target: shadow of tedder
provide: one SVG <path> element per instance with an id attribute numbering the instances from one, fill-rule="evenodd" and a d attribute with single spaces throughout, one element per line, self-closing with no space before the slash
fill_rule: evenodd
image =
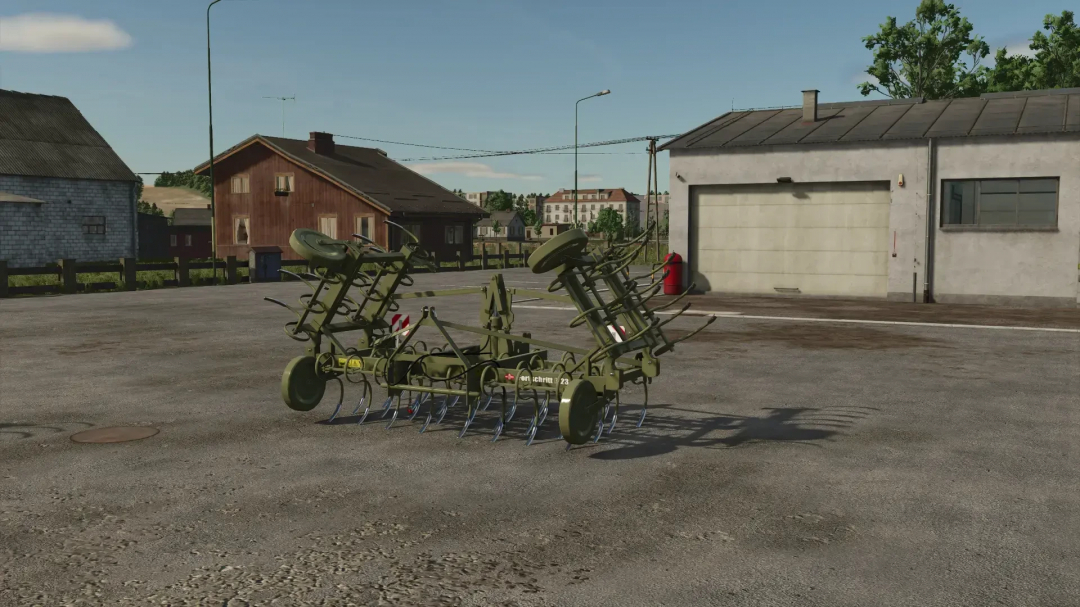
<path id="1" fill-rule="evenodd" d="M 878 409 L 870 407 L 833 407 L 821 408 L 799 407 L 768 408 L 762 416 L 714 415 L 706 412 L 679 408 L 669 405 L 651 405 L 649 418 L 640 429 L 632 425 L 614 430 L 593 447 L 607 447 L 589 456 L 601 460 L 620 460 L 656 456 L 687 448 L 723 449 L 741 447 L 759 443 L 781 442 L 811 446 L 820 446 Z"/>

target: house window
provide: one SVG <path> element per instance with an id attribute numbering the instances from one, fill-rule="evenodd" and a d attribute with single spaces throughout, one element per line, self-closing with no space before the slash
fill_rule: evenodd
<path id="1" fill-rule="evenodd" d="M 82 225 L 84 234 L 106 234 L 106 218 L 103 216 L 85 216 Z"/>
<path id="2" fill-rule="evenodd" d="M 175 234 L 171 234 L 173 235 L 170 235 L 170 246 L 172 247 L 176 247 L 177 245 L 177 237 Z"/>
<path id="3" fill-rule="evenodd" d="M 355 216 L 355 234 L 358 234 L 368 239 L 373 240 L 373 232 L 374 216 Z"/>
<path id="4" fill-rule="evenodd" d="M 1037 178 L 1033 179 L 1007 179 L 944 181 L 942 191 L 942 211 L 941 226 L 1024 226 L 1055 227 L 1057 223 L 1059 180 L 1055 178 Z"/>
<path id="5" fill-rule="evenodd" d="M 336 222 L 336 215 L 321 215 L 319 218 L 319 231 L 332 239 L 337 239 Z"/>
<path id="6" fill-rule="evenodd" d="M 445 226 L 445 244 L 464 244 L 464 227 L 460 225 L 453 226 Z"/>
<path id="7" fill-rule="evenodd" d="M 188 247 L 192 246 L 192 235 L 190 234 L 186 234 L 185 237 L 185 246 Z"/>
<path id="8" fill-rule="evenodd" d="M 243 245 L 250 244 L 249 219 L 247 216 L 238 216 L 234 218 L 234 244 Z"/>
<path id="9" fill-rule="evenodd" d="M 232 189 L 230 190 L 235 194 L 245 194 L 250 193 L 249 175 L 245 174 L 239 174 L 231 178 Z"/>
<path id="10" fill-rule="evenodd" d="M 294 177 L 292 173 L 279 173 L 275 175 L 275 191 L 286 192 L 294 192 Z"/>

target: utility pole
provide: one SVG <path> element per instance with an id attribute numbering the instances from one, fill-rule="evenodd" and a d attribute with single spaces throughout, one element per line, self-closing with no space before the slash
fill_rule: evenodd
<path id="1" fill-rule="evenodd" d="M 271 99 L 276 99 L 282 101 L 282 137 L 285 138 L 285 101 L 290 100 L 295 101 L 295 96 L 289 97 L 283 97 L 265 96 L 262 98 Z"/>

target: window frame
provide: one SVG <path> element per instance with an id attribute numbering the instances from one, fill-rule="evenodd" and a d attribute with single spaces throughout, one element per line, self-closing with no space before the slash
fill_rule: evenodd
<path id="1" fill-rule="evenodd" d="M 452 224 L 444 226 L 444 244 L 455 245 L 459 245 L 464 244 L 464 226 L 460 224 Z"/>
<path id="2" fill-rule="evenodd" d="M 103 235 L 107 234 L 107 220 L 106 216 L 98 215 L 92 216 L 83 216 L 83 220 L 81 225 L 83 235 Z M 100 219 L 100 223 L 92 220 Z"/>
<path id="3" fill-rule="evenodd" d="M 185 247 L 189 247 L 193 246 L 193 241 L 192 234 L 188 233 L 184 235 L 185 239 L 184 238 L 185 243 L 184 245 Z"/>
<path id="4" fill-rule="evenodd" d="M 234 214 L 232 218 L 232 240 L 234 245 L 245 246 L 252 246 L 253 241 L 250 216 L 246 214 Z M 244 220 L 244 224 L 247 237 L 247 242 L 238 242 L 237 234 L 240 220 Z"/>
<path id="5" fill-rule="evenodd" d="M 250 175 L 246 173 L 239 173 L 231 177 L 231 194 L 250 194 Z M 239 192 L 237 188 L 237 183 L 238 179 L 241 185 Z"/>
<path id="6" fill-rule="evenodd" d="M 364 234 L 361 226 L 361 222 L 364 218 L 368 220 L 368 234 L 365 236 L 372 241 L 376 241 L 375 234 L 375 214 L 354 214 L 354 234 Z"/>
<path id="7" fill-rule="evenodd" d="M 291 193 L 295 192 L 295 174 L 292 172 L 276 172 L 274 175 L 275 179 L 274 190 L 276 192 L 287 192 Z M 286 178 L 287 189 L 283 189 L 279 187 L 279 179 L 283 177 Z"/>
<path id="8" fill-rule="evenodd" d="M 938 229 L 945 232 L 956 231 L 1058 231 L 1060 220 L 1061 185 L 1060 176 L 1033 176 L 1029 177 L 1006 177 L 955 179 L 940 179 L 939 202 L 937 206 L 938 216 L 937 221 Z M 1022 224 L 1018 221 L 1021 210 L 1019 195 L 1025 192 L 1020 191 L 1024 181 L 1053 181 L 1057 184 L 1055 189 L 1054 220 L 1052 224 Z M 982 211 L 980 202 L 982 184 L 986 182 L 1017 182 L 1017 197 L 1015 210 L 1017 222 L 1005 224 L 1000 223 L 990 224 L 980 223 Z M 974 223 L 946 223 L 949 200 L 947 198 L 948 186 L 954 183 L 974 183 L 974 208 L 975 218 Z"/>
<path id="9" fill-rule="evenodd" d="M 318 222 L 317 230 L 321 233 L 325 234 L 331 238 L 336 240 L 338 238 L 337 233 L 338 229 L 337 222 L 338 216 L 334 213 L 323 213 L 317 215 L 317 224 Z M 323 220 L 326 219 L 332 220 L 333 230 L 334 234 L 329 234 L 323 230 Z"/>

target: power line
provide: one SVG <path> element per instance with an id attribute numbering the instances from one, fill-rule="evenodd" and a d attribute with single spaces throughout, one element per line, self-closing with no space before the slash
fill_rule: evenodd
<path id="1" fill-rule="evenodd" d="M 400 159 L 399 162 L 465 159 L 490 157 L 515 155 L 542 154 L 571 149 L 575 148 L 574 144 L 541 148 L 501 152 L 490 152 L 481 154 L 422 158 L 410 158 Z M 645 136 L 581 144 L 575 147 L 582 148 L 623 144 L 656 139 L 666 139 L 678 136 L 682 133 L 673 135 Z"/>

